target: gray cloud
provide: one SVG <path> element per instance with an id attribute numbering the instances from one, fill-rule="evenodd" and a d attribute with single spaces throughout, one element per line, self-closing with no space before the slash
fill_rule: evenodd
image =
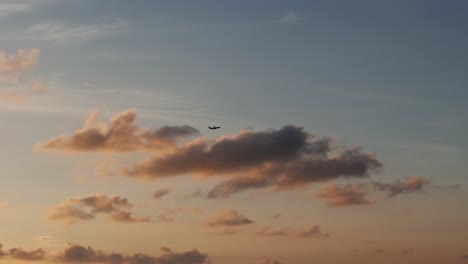
<path id="1" fill-rule="evenodd" d="M 402 180 L 398 180 L 393 183 L 386 183 L 374 182 L 373 184 L 374 188 L 378 191 L 388 192 L 388 197 L 393 197 L 400 194 L 419 192 L 424 192 L 424 186 L 428 185 L 430 182 L 426 179 L 422 177 L 412 177 L 414 178 L 409 178 Z"/>
<path id="2" fill-rule="evenodd" d="M 313 196 L 326 201 L 327 206 L 334 207 L 341 207 L 357 205 L 369 205 L 373 203 L 365 197 L 368 192 L 366 186 L 361 184 L 347 184 L 341 186 L 333 183 L 321 187 L 321 189 Z"/>
<path id="3" fill-rule="evenodd" d="M 126 263 L 127 264 L 200 264 L 209 263 L 209 259 L 207 253 L 202 253 L 196 249 L 189 250 L 182 252 L 174 252 L 166 247 L 161 247 L 160 249 L 162 253 L 158 256 L 153 256 L 141 253 L 138 253 L 130 255 L 126 255 L 119 253 L 110 253 L 95 249 L 91 247 L 87 247 L 76 244 L 69 244 L 67 248 L 66 248 L 55 256 L 54 259 L 56 262 L 67 263 L 74 263 L 78 262 L 83 263 L 95 263 L 118 264 Z"/>
<path id="4" fill-rule="evenodd" d="M 366 177 L 382 168 L 382 165 L 373 154 L 365 153 L 359 148 L 346 149 L 342 148 L 332 149 L 332 140 L 328 138 L 318 138 L 299 127 L 289 125 L 277 130 L 271 130 L 258 132 L 244 131 L 234 136 L 223 138 L 210 145 L 207 140 L 201 139 L 195 140 L 166 155 L 156 157 L 141 161 L 133 166 L 124 170 L 124 173 L 132 177 L 147 179 L 153 179 L 190 174 L 206 177 L 213 176 L 223 176 L 231 178 L 215 186 L 208 194 L 209 198 L 228 197 L 230 194 L 249 189 L 271 187 L 282 190 L 305 185 L 314 182 L 329 180 L 341 177 Z"/>
<path id="5" fill-rule="evenodd" d="M 159 199 L 164 196 L 167 195 L 170 191 L 170 189 L 158 189 L 160 190 L 156 190 L 153 194 L 153 198 L 155 199 Z"/>
<path id="6" fill-rule="evenodd" d="M 322 232 L 321 227 L 316 224 L 301 229 L 283 228 L 275 229 L 270 226 L 266 226 L 261 229 L 254 234 L 257 236 L 263 237 L 278 236 L 290 237 L 301 238 L 309 238 L 313 237 L 318 238 L 327 238 L 331 234 Z"/>
<path id="7" fill-rule="evenodd" d="M 3 246 L 4 245 L 0 244 L 0 258 L 5 257 L 22 261 L 39 261 L 44 260 L 46 256 L 46 252 L 40 248 L 35 250 L 30 251 L 26 251 L 22 249 L 18 248 L 12 248 L 6 251 L 3 250 Z"/>
<path id="8" fill-rule="evenodd" d="M 132 213 L 128 211 L 133 205 L 125 198 L 117 196 L 109 196 L 99 193 L 81 198 L 69 198 L 59 205 L 53 208 L 48 212 L 47 216 L 50 220 L 61 221 L 68 225 L 74 224 L 78 221 L 89 220 L 95 219 L 96 215 L 101 213 L 109 215 L 110 219 L 117 222 L 123 222 L 127 223 L 138 222 L 149 222 L 150 218 L 144 217 L 140 218 L 134 217 Z"/>

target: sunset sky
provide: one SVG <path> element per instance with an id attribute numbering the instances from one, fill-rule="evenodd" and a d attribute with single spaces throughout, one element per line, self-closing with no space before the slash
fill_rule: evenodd
<path id="1" fill-rule="evenodd" d="M 0 0 L 0 198 L 0 263 L 211 264 L 442 264 L 468 263 L 468 139 L 468 2 L 464 0 L 296 0 L 131 0 Z M 214 125 L 222 127 L 216 130 L 207 129 Z"/>

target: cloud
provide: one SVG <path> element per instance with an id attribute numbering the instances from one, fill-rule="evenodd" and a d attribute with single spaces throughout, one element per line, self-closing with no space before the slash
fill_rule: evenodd
<path id="1" fill-rule="evenodd" d="M 208 194 L 209 198 L 227 197 L 231 194 L 249 189 L 271 187 L 281 190 L 304 186 L 310 183 L 330 180 L 342 177 L 349 177 L 362 178 L 380 170 L 382 165 L 373 154 L 363 152 L 361 148 L 346 149 L 342 148 L 331 149 L 332 140 L 328 138 L 319 138 L 303 130 L 303 128 L 288 125 L 278 130 L 270 130 L 257 132 L 243 131 L 231 137 L 224 137 L 210 145 L 206 139 L 199 138 L 188 143 L 163 156 L 158 156 L 141 161 L 122 171 L 130 177 L 150 180 L 187 174 L 197 175 L 202 177 L 221 176 L 230 178 L 214 187 Z"/>
<path id="2" fill-rule="evenodd" d="M 326 200 L 327 206 L 334 207 L 341 207 L 357 205 L 369 205 L 373 203 L 370 200 L 366 199 L 367 189 L 364 185 L 360 184 L 349 184 L 341 186 L 333 183 L 326 185 L 322 186 L 320 190 L 313 196 L 317 198 Z"/>
<path id="3" fill-rule="evenodd" d="M 302 20 L 303 20 L 303 16 L 302 18 L 300 15 L 293 11 L 288 11 L 290 12 L 285 13 L 279 20 L 280 23 L 287 24 L 295 24 Z"/>
<path id="4" fill-rule="evenodd" d="M 271 259 L 272 258 L 266 258 L 266 259 L 258 261 L 256 264 L 282 264 L 279 261 Z"/>
<path id="5" fill-rule="evenodd" d="M 77 43 L 84 42 L 111 35 L 128 24 L 127 22 L 117 19 L 111 18 L 93 22 L 83 25 L 70 25 L 58 22 L 47 22 L 35 24 L 29 27 L 26 31 L 22 33 L 26 38 L 36 41 L 41 41 L 50 43 L 54 45 L 62 45 L 72 43 Z"/>
<path id="6" fill-rule="evenodd" d="M 6 73 L 13 73 L 17 74 L 23 72 L 32 68 L 37 64 L 40 51 L 36 48 L 37 49 L 29 49 L 31 50 L 23 49 L 19 49 L 16 54 L 10 55 L 4 52 L 0 52 L 0 71 Z"/>
<path id="7" fill-rule="evenodd" d="M 69 263 L 79 262 L 82 263 L 98 263 L 119 264 L 123 263 L 124 259 L 124 255 L 117 253 L 107 253 L 100 250 L 96 250 L 91 247 L 87 247 L 76 244 L 69 244 L 67 248 L 66 248 L 61 252 L 53 258 L 58 262 Z"/>
<path id="8" fill-rule="evenodd" d="M 40 151 L 52 151 L 81 152 L 128 152 L 142 150 L 161 150 L 174 147 L 177 139 L 198 134 L 200 132 L 192 127 L 186 125 L 182 126 L 165 126 L 158 129 L 145 129 L 141 128 L 136 125 L 137 111 L 133 109 L 129 109 L 116 115 L 111 119 L 109 124 L 97 122 L 98 116 L 98 111 L 91 112 L 85 121 L 83 128 L 75 132 L 71 136 L 61 135 L 51 139 L 44 143 L 40 143 L 35 146 L 35 150 Z"/>
<path id="9" fill-rule="evenodd" d="M 391 184 L 387 183 L 374 182 L 373 184 L 374 188 L 378 191 L 388 192 L 388 197 L 393 197 L 397 195 L 406 193 L 423 192 L 424 190 L 424 186 L 429 184 L 430 182 L 426 179 L 422 177 L 412 177 L 414 178 L 409 178 L 402 180 L 398 180 Z"/>
<path id="10" fill-rule="evenodd" d="M 200 214 L 204 212 L 205 211 L 201 208 L 195 207 L 168 207 L 162 212 L 164 213 L 159 214 L 157 221 L 160 222 L 174 222 L 175 220 L 176 215 L 181 213 L 185 213 Z"/>
<path id="11" fill-rule="evenodd" d="M 190 199 L 199 197 L 203 197 L 204 196 L 202 191 L 200 190 L 196 190 L 191 193 L 184 196 L 184 199 Z"/>
<path id="12" fill-rule="evenodd" d="M 13 248 L 9 250 L 9 256 L 14 259 L 26 261 L 33 261 L 44 260 L 45 256 L 45 251 L 41 249 L 39 249 L 31 251 L 25 251 L 21 249 L 17 248 Z"/>
<path id="13" fill-rule="evenodd" d="M 463 256 L 459 256 L 459 259 L 463 261 L 468 261 L 468 255 L 461 255 Z"/>
<path id="14" fill-rule="evenodd" d="M 40 248 L 35 250 L 30 251 L 26 251 L 18 248 L 12 248 L 6 251 L 3 250 L 3 246 L 4 245 L 0 244 L 0 258 L 5 257 L 10 257 L 8 258 L 24 261 L 37 261 L 44 260 L 46 256 L 46 252 L 41 249 Z"/>
<path id="15" fill-rule="evenodd" d="M 167 195 L 170 191 L 170 189 L 158 189 L 160 190 L 156 190 L 153 194 L 153 198 L 155 199 L 159 199 L 164 196 Z"/>
<path id="16" fill-rule="evenodd" d="M 440 190 L 455 190 L 460 189 L 463 187 L 459 184 L 454 184 L 450 185 L 432 185 L 432 187 Z"/>
<path id="17" fill-rule="evenodd" d="M 149 222 L 150 218 L 144 217 L 140 218 L 134 217 L 132 213 L 128 211 L 133 205 L 125 198 L 117 196 L 109 196 L 99 193 L 81 198 L 70 198 L 64 201 L 64 202 L 49 210 L 47 214 L 48 219 L 56 221 L 61 221 L 68 225 L 72 225 L 79 221 L 85 221 L 95 219 L 97 214 L 107 214 L 112 221 L 125 223 L 142 222 Z"/>
<path id="18" fill-rule="evenodd" d="M 309 226 L 302 229 L 296 230 L 291 228 L 287 228 L 274 229 L 270 226 L 266 226 L 262 228 L 262 229 L 255 233 L 256 236 L 264 237 L 277 236 L 294 237 L 299 238 L 309 238 L 313 237 L 318 238 L 325 238 L 331 235 L 328 233 L 323 233 L 319 225 L 315 224 Z"/>
<path id="19" fill-rule="evenodd" d="M 54 254 L 51 254 L 47 259 L 46 252 L 41 249 L 30 251 L 26 251 L 17 248 L 13 248 L 5 252 L 2 249 L 2 244 L 0 244 L 0 257 L 7 257 L 22 261 L 46 261 L 60 263 L 92 263 L 115 264 L 199 264 L 211 263 L 207 254 L 200 252 L 197 248 L 180 252 L 174 252 L 167 247 L 160 247 L 161 253 L 159 256 L 153 256 L 141 253 L 130 255 L 126 255 L 121 253 L 111 252 L 107 252 L 93 248 L 89 246 L 83 246 L 78 244 L 70 243 L 62 250 Z"/>
<path id="20" fill-rule="evenodd" d="M 254 221 L 243 216 L 243 215 L 239 214 L 237 210 L 231 209 L 225 209 L 209 219 L 206 220 L 204 224 L 207 226 L 211 227 L 226 226 L 237 226 L 248 225 L 254 223 Z"/>
<path id="21" fill-rule="evenodd" d="M 403 255 L 409 255 L 414 253 L 414 249 L 412 248 L 403 248 L 400 250 L 400 254 Z"/>
<path id="22" fill-rule="evenodd" d="M 18 13 L 25 12 L 31 10 L 32 6 L 27 4 L 19 3 L 0 3 L 0 17 Z"/>
<path id="23" fill-rule="evenodd" d="M 15 91 L 18 89 L 26 87 L 30 91 L 36 93 L 41 93 L 47 90 L 47 82 L 41 78 L 29 76 L 27 72 L 35 67 L 38 63 L 40 52 L 36 47 L 32 49 L 20 49 L 14 54 L 9 55 L 5 52 L 0 52 L 0 86 L 15 90 L 0 91 L 0 100 L 20 103 L 24 103 L 27 99 L 27 95 L 22 92 Z"/>
<path id="24" fill-rule="evenodd" d="M 328 233 L 322 233 L 320 226 L 316 224 L 314 224 L 302 230 L 299 230 L 296 234 L 297 237 L 307 238 L 308 237 L 321 237 L 323 238 L 328 237 L 331 235 Z"/>

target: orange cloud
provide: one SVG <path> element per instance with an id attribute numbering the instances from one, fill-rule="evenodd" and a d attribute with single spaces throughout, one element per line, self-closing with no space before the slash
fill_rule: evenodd
<path id="1" fill-rule="evenodd" d="M 49 210 L 47 214 L 48 219 L 56 221 L 61 221 L 68 225 L 74 224 L 78 221 L 85 221 L 95 219 L 97 214 L 107 214 L 112 221 L 128 223 L 139 222 L 148 222 L 151 220 L 147 217 L 141 217 L 143 218 L 134 217 L 132 213 L 128 211 L 133 205 L 125 198 L 117 196 L 109 196 L 99 193 L 81 198 L 69 198 L 57 206 Z"/>
<path id="2" fill-rule="evenodd" d="M 243 216 L 243 215 L 239 214 L 237 210 L 231 209 L 225 209 L 220 212 L 216 215 L 206 220 L 204 224 L 207 226 L 211 227 L 226 226 L 237 226 L 248 225 L 254 223 L 254 221 Z"/>
<path id="3" fill-rule="evenodd" d="M 31 92 L 40 93 L 47 90 L 47 82 L 41 78 L 32 77 L 27 75 L 27 71 L 33 68 L 37 65 L 40 52 L 40 50 L 36 48 L 32 49 L 19 49 L 15 54 L 9 55 L 5 52 L 0 52 L 0 84 L 7 85 L 11 88 L 11 86 L 20 86 L 28 88 Z M 2 91 L 0 94 L 0 100 L 23 103 L 26 101 L 27 97 L 25 94 L 15 91 Z"/>
<path id="4" fill-rule="evenodd" d="M 40 52 L 38 48 L 28 50 L 26 49 L 19 49 L 16 54 L 12 55 L 8 55 L 8 54 L 4 52 L 0 52 L 0 71 L 11 73 L 20 73 L 24 71 L 28 70 L 34 67 L 37 63 Z"/>
<path id="5" fill-rule="evenodd" d="M 367 189 L 364 185 L 358 184 L 349 184 L 341 186 L 333 183 L 324 186 L 313 196 L 320 199 L 325 199 L 327 206 L 334 207 L 340 207 L 356 205 L 369 205 L 373 203 L 365 197 L 368 194 Z"/>
<path id="6" fill-rule="evenodd" d="M 137 116 L 137 111 L 133 109 L 129 109 L 116 115 L 110 120 L 110 124 L 101 123 L 97 123 L 98 112 L 93 112 L 87 117 L 83 128 L 75 132 L 70 136 L 62 135 L 54 138 L 44 143 L 38 143 L 34 149 L 39 150 L 78 152 L 97 152 L 101 151 L 108 152 L 128 152 L 140 150 L 164 150 L 175 146 L 177 139 L 194 135 L 200 133 L 196 129 L 186 125 L 182 126 L 165 126 L 155 130 L 139 128 L 135 123 Z"/>

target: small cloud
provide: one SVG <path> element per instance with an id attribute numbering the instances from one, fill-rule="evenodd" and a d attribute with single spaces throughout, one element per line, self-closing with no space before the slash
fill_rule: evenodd
<path id="1" fill-rule="evenodd" d="M 269 218 L 276 219 L 280 218 L 281 216 L 281 214 L 280 213 L 277 213 L 269 215 Z"/>
<path id="2" fill-rule="evenodd" d="M 266 258 L 266 259 L 258 261 L 258 262 L 255 263 L 257 264 L 281 264 L 278 260 L 274 260 L 270 258 Z"/>
<path id="3" fill-rule="evenodd" d="M 262 229 L 255 233 L 256 236 L 264 237 L 281 236 L 287 237 L 304 238 L 309 238 L 313 237 L 318 238 L 327 238 L 331 234 L 322 232 L 321 227 L 316 224 L 308 226 L 302 229 L 282 228 L 278 229 L 274 229 L 270 226 L 266 226 L 262 228 Z"/>
<path id="4" fill-rule="evenodd" d="M 400 250 L 400 254 L 403 255 L 409 255 L 414 253 L 414 249 L 412 248 L 403 248 Z"/>
<path id="5" fill-rule="evenodd" d="M 302 20 L 303 20 L 303 16 L 302 18 L 300 15 L 293 11 L 288 11 L 290 12 L 285 13 L 279 20 L 280 23 L 287 24 L 293 24 L 297 23 Z"/>
<path id="6" fill-rule="evenodd" d="M 68 225 L 72 225 L 79 221 L 87 221 L 95 219 L 97 214 L 107 214 L 112 221 L 125 223 L 144 222 L 150 222 L 149 217 L 134 217 L 132 212 L 127 211 L 134 206 L 125 198 L 117 196 L 109 196 L 99 193 L 80 198 L 70 198 L 50 210 L 47 214 L 48 219 L 56 221 L 61 221 Z"/>
<path id="7" fill-rule="evenodd" d="M 243 215 L 239 214 L 237 210 L 231 209 L 226 209 L 209 219 L 205 220 L 205 225 L 210 227 L 227 226 L 237 226 L 248 225 L 254 223 L 254 221 L 243 216 Z"/>
<path id="8" fill-rule="evenodd" d="M 327 206 L 334 207 L 341 207 L 359 205 L 369 205 L 373 203 L 366 198 L 367 193 L 367 189 L 364 185 L 358 184 L 350 184 L 341 186 L 333 183 L 321 187 L 320 191 L 313 196 L 317 198 L 326 200 Z"/>
<path id="9" fill-rule="evenodd" d="M 378 191 L 388 192 L 388 197 L 393 197 L 397 195 L 406 193 L 423 192 L 424 190 L 424 186 L 430 184 L 429 180 L 422 177 L 412 177 L 414 178 L 409 178 L 402 180 L 398 180 L 393 183 L 386 183 L 374 182 L 373 184 L 374 188 Z"/>
<path id="10" fill-rule="evenodd" d="M 168 194 L 171 190 L 169 189 L 158 189 L 160 190 L 156 190 L 153 194 L 153 198 L 155 199 L 159 199 Z"/>

